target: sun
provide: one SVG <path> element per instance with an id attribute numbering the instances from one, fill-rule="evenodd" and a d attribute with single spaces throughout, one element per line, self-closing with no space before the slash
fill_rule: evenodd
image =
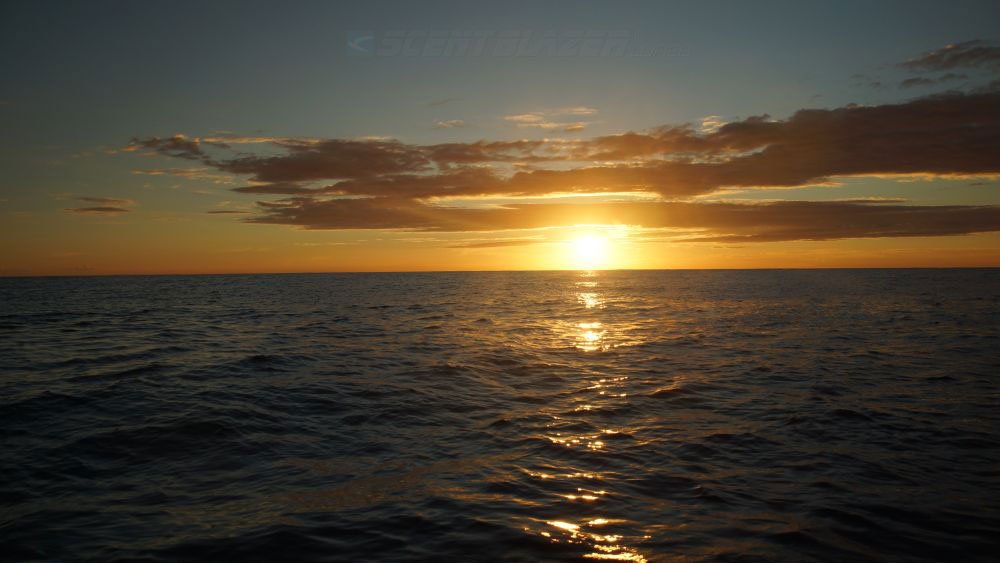
<path id="1" fill-rule="evenodd" d="M 572 262 L 574 267 L 578 269 L 585 270 L 604 269 L 608 263 L 608 239 L 602 236 L 591 234 L 585 234 L 571 240 L 572 252 Z"/>

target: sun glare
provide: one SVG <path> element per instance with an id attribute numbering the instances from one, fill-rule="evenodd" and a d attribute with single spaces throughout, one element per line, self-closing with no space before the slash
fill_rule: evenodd
<path id="1" fill-rule="evenodd" d="M 607 267 L 608 261 L 608 242 L 607 237 L 591 234 L 582 235 L 572 240 L 572 263 L 575 268 L 585 270 L 601 269 Z"/>

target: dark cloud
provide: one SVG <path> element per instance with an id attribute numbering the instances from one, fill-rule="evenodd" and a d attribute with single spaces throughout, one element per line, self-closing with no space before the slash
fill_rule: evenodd
<path id="1" fill-rule="evenodd" d="M 907 202 L 907 199 L 899 198 L 869 197 L 863 197 L 861 198 L 849 198 L 833 200 L 833 202 L 848 203 L 879 204 L 902 204 Z"/>
<path id="2" fill-rule="evenodd" d="M 801 110 L 783 121 L 760 115 L 722 125 L 706 134 L 686 124 L 577 141 L 484 141 L 423 146 L 384 140 L 275 141 L 282 154 L 239 156 L 228 159 L 206 159 L 205 163 L 228 173 L 245 175 L 262 184 L 235 188 L 242 193 L 289 195 L 347 194 L 380 197 L 420 198 L 463 195 L 504 194 L 534 195 L 555 192 L 650 191 L 670 198 L 706 194 L 725 188 L 796 187 L 825 182 L 839 176 L 1000 174 L 1000 160 L 996 156 L 1000 141 L 1000 90 L 986 89 L 971 93 L 947 93 L 894 104 Z M 145 142 L 186 159 L 195 149 L 178 149 L 198 142 L 176 137 Z M 559 166 L 502 174 L 497 164 L 530 164 L 537 166 L 553 163 Z M 318 180 L 329 183 L 320 189 L 307 184 Z"/>
<path id="3" fill-rule="evenodd" d="M 130 212 L 131 210 L 123 207 L 107 206 L 93 206 L 89 207 L 68 208 L 64 211 L 81 214 L 110 214 L 110 215 Z"/>
<path id="4" fill-rule="evenodd" d="M 854 87 L 866 87 L 876 89 L 881 89 L 885 85 L 880 81 L 863 74 L 855 74 L 851 76 Z"/>
<path id="5" fill-rule="evenodd" d="M 127 207 L 137 204 L 134 200 L 122 198 L 85 196 L 79 196 L 74 199 L 92 205 L 64 209 L 64 211 L 79 214 L 102 215 L 112 215 L 130 212 L 133 211 Z"/>
<path id="6" fill-rule="evenodd" d="M 464 194 L 541 194 L 554 192 L 653 191 L 669 198 L 710 193 L 723 188 L 792 187 L 815 184 L 840 176 L 1000 174 L 1000 160 L 996 156 L 1000 141 L 1000 91 L 969 94 L 957 93 L 928 97 L 897 104 L 802 110 L 783 121 L 760 116 L 729 123 L 706 135 L 688 126 L 659 128 L 649 132 L 600 137 L 575 143 L 513 142 L 453 144 L 425 147 L 395 143 L 366 143 L 343 154 L 344 145 L 333 141 L 323 144 L 323 148 L 263 159 L 241 159 L 221 165 L 227 171 L 253 174 L 257 180 L 284 182 L 309 179 L 346 178 L 325 188 L 328 193 L 339 191 L 356 195 L 425 197 Z M 523 171 L 503 178 L 489 168 L 454 169 L 454 163 L 468 164 L 511 161 L 518 158 L 535 162 L 579 162 L 574 167 Z M 588 165 L 584 162 L 609 162 L 601 166 Z"/>
<path id="7" fill-rule="evenodd" d="M 240 193 L 255 194 L 294 195 L 327 193 L 323 188 L 308 188 L 296 183 L 285 182 L 279 183 L 264 184 L 233 188 L 232 191 Z"/>
<path id="8" fill-rule="evenodd" d="M 820 183 L 839 176 L 931 175 L 1000 174 L 1000 158 L 996 157 L 1000 141 L 1000 92 L 994 90 L 971 94 L 953 93 L 924 98 L 898 104 L 802 110 L 783 121 L 758 116 L 724 125 L 712 134 L 698 135 L 681 129 L 597 139 L 585 148 L 600 156 L 639 157 L 664 152 L 675 155 L 673 159 L 647 160 L 639 166 L 590 168 L 567 171 L 537 171 L 521 174 L 527 182 L 531 176 L 544 177 L 548 186 L 589 188 L 626 189 L 637 184 L 666 196 L 703 194 L 729 187 L 793 187 Z M 614 146 L 614 151 L 600 152 L 602 146 Z"/>
<path id="9" fill-rule="evenodd" d="M 424 151 L 418 146 L 404 144 L 397 141 L 365 140 L 361 141 L 333 139 L 314 143 L 283 143 L 288 153 L 280 156 L 249 156 L 215 162 L 215 166 L 224 171 L 236 174 L 249 174 L 253 180 L 272 183 L 372 177 L 378 175 L 427 170 L 430 162 Z"/>
<path id="10" fill-rule="evenodd" d="M 447 167 L 454 165 L 491 162 L 540 161 L 556 160 L 565 157 L 559 154 L 545 141 L 517 140 L 519 141 L 480 141 L 468 143 L 448 143 L 433 145 L 424 148 L 430 159 L 440 166 Z"/>
<path id="11" fill-rule="evenodd" d="M 502 193 L 512 189 L 508 181 L 488 168 L 469 167 L 451 169 L 435 175 L 391 175 L 373 178 L 341 181 L 325 189 L 329 191 L 335 190 L 345 194 L 360 196 L 398 197 L 419 198 L 454 196 L 469 196 Z"/>
<path id="12" fill-rule="evenodd" d="M 687 240 L 701 242 L 741 241 L 754 242 L 789 240 L 825 240 L 829 239 L 956 235 L 1000 230 L 1000 206 L 916 206 L 864 201 L 738 203 L 650 202 L 627 202 L 592 204 L 522 204 L 488 208 L 443 207 L 396 199 L 362 199 L 318 200 L 310 198 L 293 198 L 278 202 L 260 202 L 261 213 L 249 222 L 292 225 L 308 229 L 402 229 L 463 232 L 515 230 L 584 224 L 622 224 L 646 227 L 690 230 L 700 234 Z"/>
<path id="13" fill-rule="evenodd" d="M 133 138 L 126 150 L 131 151 L 143 149 L 148 149 L 166 156 L 191 160 L 205 160 L 208 156 L 202 151 L 200 139 L 190 139 L 181 133 L 170 137 L 163 138 L 153 137 L 143 139 Z"/>
<path id="14" fill-rule="evenodd" d="M 694 214 L 692 221 L 703 223 L 711 234 L 687 239 L 688 242 L 766 242 L 800 240 L 829 240 L 849 238 L 874 238 L 959 235 L 1000 230 L 1000 206 L 909 206 L 903 205 L 836 202 L 781 202 L 764 205 L 740 206 L 731 204 Z"/>
<path id="15" fill-rule="evenodd" d="M 989 45 L 981 40 L 974 40 L 953 44 L 949 44 L 942 48 L 925 53 L 920 56 L 901 63 L 902 68 L 915 71 L 941 71 L 962 68 L 978 68 L 994 70 L 1000 69 L 1000 47 Z"/>
<path id="16" fill-rule="evenodd" d="M 240 193 L 257 194 L 316 196 L 323 195 L 343 195 L 350 196 L 423 198 L 449 196 L 464 196 L 494 194 L 510 188 L 506 180 L 487 168 L 468 167 L 447 169 L 438 174 L 427 175 L 407 174 L 382 175 L 365 178 L 345 180 L 330 185 L 312 188 L 296 183 L 283 183 L 265 184 L 236 188 L 232 190 Z"/>
<path id="17" fill-rule="evenodd" d="M 978 94 L 986 94 L 991 93 L 1000 92 L 1000 79 L 995 79 L 984 85 L 982 85 L 972 89 L 972 92 Z"/>
<path id="18" fill-rule="evenodd" d="M 75 199 L 88 203 L 109 206 L 125 206 L 134 205 L 136 202 L 130 199 L 120 198 L 100 197 L 82 196 Z"/>
<path id="19" fill-rule="evenodd" d="M 899 85 L 902 88 L 910 88 L 914 87 L 934 85 L 967 78 L 965 74 L 948 73 L 937 78 L 916 77 L 908 78 L 901 81 Z"/>
<path id="20" fill-rule="evenodd" d="M 903 205 L 900 201 L 779 202 L 770 204 L 700 203 L 677 201 L 730 189 L 791 188 L 827 183 L 839 177 L 934 176 L 1000 176 L 1000 81 L 968 92 L 948 92 L 892 104 L 801 110 L 782 120 L 764 114 L 726 123 L 717 118 L 710 127 L 683 124 L 576 140 L 559 139 L 469 142 L 420 145 L 390 139 L 328 140 L 276 138 L 252 139 L 253 153 L 235 153 L 215 143 L 210 156 L 199 139 L 182 136 L 133 140 L 130 150 L 145 149 L 177 158 L 199 160 L 206 166 L 247 179 L 249 185 L 234 189 L 239 193 L 284 196 L 276 201 L 261 201 L 248 222 L 291 225 L 309 229 L 408 229 L 430 231 L 493 231 L 591 223 L 613 223 L 703 231 L 691 240 L 720 242 L 949 235 L 998 230 L 996 207 Z M 587 204 L 532 203 L 490 207 L 448 207 L 441 203 L 476 196 L 541 196 L 556 193 L 653 192 L 667 201 Z M 993 66 L 995 50 L 978 41 L 946 47 L 905 63 L 910 70 L 933 71 Z M 964 76 L 951 72 L 935 77 L 917 77 L 900 84 L 906 88 L 957 80 Z M 546 123 L 546 114 L 538 112 L 507 117 L 514 123 Z M 584 107 L 559 110 L 568 116 L 595 111 Z"/>
<path id="21" fill-rule="evenodd" d="M 915 77 L 902 80 L 899 85 L 902 88 L 908 88 L 922 86 L 932 85 L 937 83 L 937 80 L 928 78 L 920 77 Z"/>

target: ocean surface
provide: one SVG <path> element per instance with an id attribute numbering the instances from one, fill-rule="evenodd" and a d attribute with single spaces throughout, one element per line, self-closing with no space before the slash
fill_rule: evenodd
<path id="1" fill-rule="evenodd" d="M 1000 270 L 800 270 L 792 271 L 657 271 L 259 275 L 0 279 L 0 558 L 7 560 L 466 561 L 626 560 L 631 561 L 997 561 L 1000 553 Z"/>

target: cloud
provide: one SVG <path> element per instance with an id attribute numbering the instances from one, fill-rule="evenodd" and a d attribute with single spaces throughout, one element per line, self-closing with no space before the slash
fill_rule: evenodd
<path id="1" fill-rule="evenodd" d="M 948 73 L 937 78 L 915 77 L 902 80 L 899 85 L 902 88 L 908 88 L 920 86 L 934 85 L 967 78 L 965 74 Z"/>
<path id="2" fill-rule="evenodd" d="M 884 86 L 883 82 L 875 79 L 865 74 L 860 73 L 852 75 L 853 85 L 859 87 L 867 87 L 875 89 L 880 89 Z"/>
<path id="3" fill-rule="evenodd" d="M 179 135 L 132 140 L 131 149 L 200 162 L 199 168 L 239 179 L 244 184 L 233 191 L 265 196 L 245 222 L 288 225 L 308 229 L 406 229 L 422 231 L 499 231 L 579 224 L 623 224 L 691 231 L 684 240 L 702 242 L 747 242 L 875 237 L 954 235 L 999 230 L 998 208 L 990 206 L 919 206 L 900 201 L 857 198 L 843 201 L 746 203 L 690 201 L 734 189 L 791 188 L 828 184 L 842 177 L 1000 177 L 1000 82 L 963 92 L 948 92 L 895 103 L 800 110 L 782 119 L 763 114 L 740 119 L 710 115 L 697 123 L 654 126 L 645 130 L 585 138 L 551 138 L 419 144 L 384 138 L 347 139 L 261 138 L 234 149 L 223 143 Z M 912 68 L 932 70 L 992 64 L 979 43 L 965 43 L 909 61 Z M 573 129 L 598 110 L 581 106 L 506 115 L 505 120 L 520 127 Z M 660 200 L 587 203 L 538 203 L 551 194 L 652 193 Z M 949 72 L 938 77 L 921 77 L 905 87 L 959 79 L 962 75 Z M 531 203 L 498 204 L 500 197 L 539 198 Z"/>
<path id="4" fill-rule="evenodd" d="M 128 208 L 137 204 L 134 200 L 122 198 L 84 196 L 79 196 L 74 199 L 89 205 L 72 208 L 67 208 L 63 211 L 79 214 L 90 215 L 114 215 L 131 212 L 132 210 Z"/>
<path id="5" fill-rule="evenodd" d="M 846 203 L 890 204 L 900 204 L 907 203 L 908 199 L 873 196 L 871 197 L 847 198 L 832 200 L 828 200 L 831 201 Z"/>
<path id="6" fill-rule="evenodd" d="M 806 240 L 831 240 L 849 238 L 915 237 L 960 235 L 1000 230 L 1000 206 L 915 206 L 861 202 L 794 202 L 790 201 L 746 206 L 731 204 L 727 207 L 718 207 L 697 215 L 690 221 L 703 223 L 710 234 L 686 239 L 685 242 L 764 242 Z"/>
<path id="7" fill-rule="evenodd" d="M 132 173 L 137 175 L 160 176 L 169 176 L 182 178 L 194 181 L 208 181 L 217 184 L 233 184 L 234 180 L 231 176 L 226 174 L 212 173 L 210 168 L 198 167 L 196 168 L 176 168 L 154 169 L 145 169 L 133 170 Z"/>
<path id="8" fill-rule="evenodd" d="M 598 183 L 609 189 L 627 189 L 638 184 L 666 196 L 706 194 L 723 188 L 792 187 L 818 184 L 838 176 L 941 175 L 992 175 L 1000 171 L 1000 161 L 994 156 L 1000 144 L 1000 91 L 990 91 L 977 94 L 951 93 L 896 104 L 801 110 L 785 120 L 774 120 L 765 115 L 728 123 L 711 133 L 699 136 L 689 128 L 669 128 L 646 133 L 598 138 L 576 149 L 596 160 L 644 159 L 638 165 L 579 168 L 569 171 L 533 171 L 523 178 L 542 177 L 555 189 L 573 187 L 581 190 Z"/>
<path id="9" fill-rule="evenodd" d="M 135 205 L 135 201 L 130 199 L 120 198 L 100 197 L 82 196 L 76 198 L 77 200 L 94 204 L 116 206 L 126 206 Z"/>
<path id="10" fill-rule="evenodd" d="M 437 107 L 461 101 L 461 98 L 455 98 L 445 98 L 436 100 L 428 101 L 425 105 L 429 107 Z"/>
<path id="11" fill-rule="evenodd" d="M 133 138 L 129 145 L 122 150 L 130 153 L 144 148 L 162 155 L 192 160 L 202 160 L 207 158 L 201 147 L 200 139 L 191 139 L 182 134 L 177 134 L 171 137 L 161 138 L 154 137 L 143 139 Z"/>
<path id="12" fill-rule="evenodd" d="M 98 214 L 96 215 L 107 214 L 112 215 L 130 212 L 132 210 L 123 207 L 107 206 L 91 206 L 87 207 L 68 208 L 64 211 L 81 214 Z"/>
<path id="13" fill-rule="evenodd" d="M 550 109 L 526 113 L 506 115 L 503 119 L 514 124 L 520 128 L 537 128 L 547 130 L 560 130 L 566 132 L 575 132 L 583 130 L 590 122 L 578 120 L 582 116 L 590 116 L 598 113 L 597 109 L 585 106 Z"/>
<path id="14" fill-rule="evenodd" d="M 699 130 L 702 133 L 710 134 L 716 132 L 727 123 L 721 116 L 711 115 L 701 119 Z"/>
<path id="15" fill-rule="evenodd" d="M 439 166 L 446 167 L 453 165 L 476 164 L 498 162 L 507 162 L 542 161 L 551 160 L 552 153 L 545 154 L 550 144 L 546 141 L 539 141 L 520 140 L 516 141 L 479 141 L 468 143 L 448 143 L 426 146 L 424 149 L 429 159 Z"/>
<path id="16" fill-rule="evenodd" d="M 210 210 L 205 212 L 208 214 L 249 214 L 249 211 L 231 210 Z"/>
<path id="17" fill-rule="evenodd" d="M 359 199 L 349 200 L 318 200 L 310 198 L 294 198 L 277 202 L 259 202 L 262 213 L 251 218 L 249 222 L 292 225 L 308 229 L 404 229 L 439 232 L 476 232 L 532 229 L 583 224 L 618 224 L 687 230 L 697 234 L 680 239 L 686 242 L 770 242 L 774 241 L 957 235 L 1000 230 L 1000 206 L 921 206 L 862 201 L 737 203 L 733 202 L 622 202 L 595 204 L 520 204 L 488 208 L 444 207 L 403 200 Z"/>
<path id="18" fill-rule="evenodd" d="M 669 198 L 710 194 L 725 189 L 790 188 L 829 183 L 833 177 L 912 175 L 1000 175 L 996 149 L 1000 144 L 1000 90 L 988 89 L 971 93 L 947 93 L 894 104 L 801 110 L 784 120 L 764 115 L 721 123 L 704 133 L 690 123 L 575 141 L 553 139 L 416 145 L 385 139 L 274 143 L 279 152 L 260 155 L 241 153 L 229 158 L 210 157 L 205 164 L 225 173 L 249 176 L 254 185 L 236 188 L 241 193 L 296 195 L 348 194 L 356 196 L 421 198 L 495 194 L 538 195 L 555 192 L 654 192 Z M 152 140 L 147 143 L 176 153 L 176 143 Z M 185 158 L 193 151 L 185 149 L 177 158 Z"/>
<path id="19" fill-rule="evenodd" d="M 291 137 L 256 135 L 238 135 L 230 133 L 217 133 L 212 136 L 197 138 L 196 141 L 218 148 L 228 148 L 232 145 L 279 144 L 294 144 L 299 145 L 322 142 L 323 139 L 305 137 Z"/>
<path id="20" fill-rule="evenodd" d="M 981 40 L 974 40 L 953 44 L 949 44 L 942 48 L 927 52 L 915 58 L 907 60 L 898 66 L 913 71 L 942 71 L 963 68 L 977 68 L 993 70 L 1000 70 L 1000 47 L 992 46 Z"/>
<path id="21" fill-rule="evenodd" d="M 436 129 L 442 129 L 461 128 L 466 126 L 466 121 L 459 119 L 454 119 L 450 120 L 440 120 L 435 122 L 434 127 Z"/>
<path id="22" fill-rule="evenodd" d="M 291 182 L 338 178 L 356 178 L 377 175 L 426 170 L 430 163 L 424 151 L 413 145 L 408 145 L 392 140 L 346 140 L 333 139 L 315 143 L 282 143 L 288 153 L 280 156 L 246 156 L 212 163 L 222 171 L 237 174 L 251 174 L 254 180 L 265 182 Z"/>
<path id="23" fill-rule="evenodd" d="M 452 244 L 448 248 L 482 248 L 505 247 L 531 245 L 541 243 L 546 241 L 538 239 L 502 239 L 498 240 L 480 241 Z"/>
<path id="24" fill-rule="evenodd" d="M 562 108 L 549 111 L 554 115 L 561 115 L 584 116 L 594 115 L 598 113 L 598 109 L 586 106 L 576 106 L 572 107 Z"/>
<path id="25" fill-rule="evenodd" d="M 517 127 L 524 128 L 537 128 L 547 130 L 561 130 L 565 132 L 572 132 L 584 130 L 589 123 L 580 121 L 572 122 L 546 121 L 521 121 L 513 118 L 523 118 L 527 116 L 508 116 L 505 120 L 517 122 Z"/>
<path id="26" fill-rule="evenodd" d="M 505 120 L 521 124 L 534 124 L 543 121 L 544 115 L 540 113 L 518 114 L 504 116 Z"/>
<path id="27" fill-rule="evenodd" d="M 325 193 L 324 189 L 316 189 L 304 187 L 296 183 L 284 182 L 263 184 L 233 188 L 233 192 L 252 194 L 270 194 L 281 195 L 304 194 L 316 194 Z"/>

